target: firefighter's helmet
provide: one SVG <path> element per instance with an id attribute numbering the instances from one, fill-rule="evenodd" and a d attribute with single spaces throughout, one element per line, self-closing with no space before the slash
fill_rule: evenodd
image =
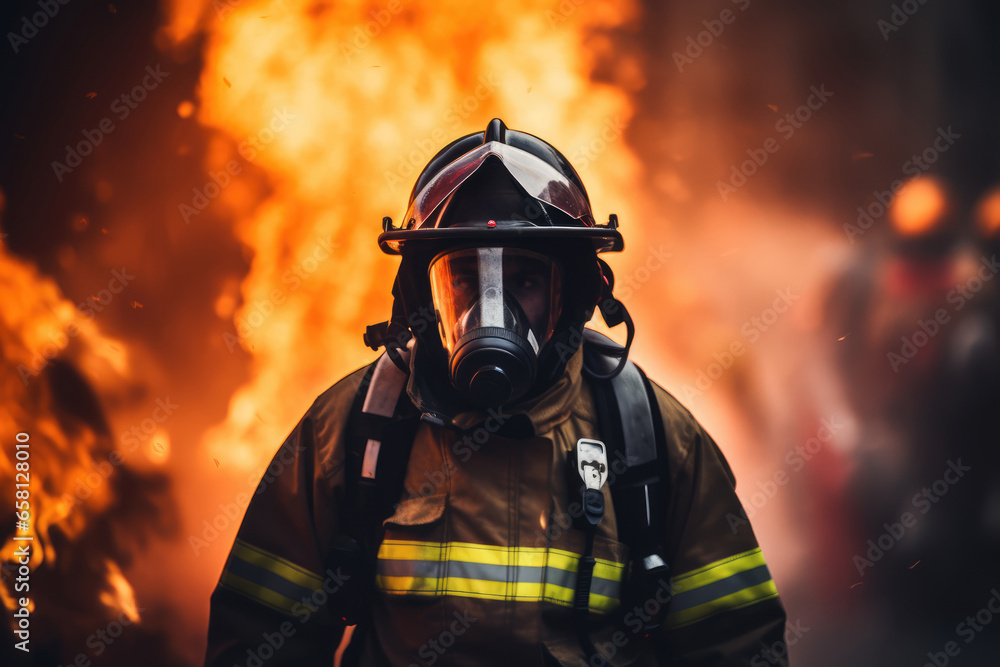
<path id="1" fill-rule="evenodd" d="M 432 159 L 417 178 L 402 223 L 397 227 L 386 217 L 378 243 L 385 253 L 403 255 L 396 283 L 393 322 L 417 338 L 419 354 L 432 360 L 428 369 L 446 367 L 451 387 L 438 386 L 433 393 L 452 393 L 457 402 L 484 406 L 508 404 L 550 386 L 580 343 L 582 330 L 600 300 L 612 299 L 613 274 L 596 253 L 621 250 L 624 244 L 614 215 L 602 226 L 595 222 L 587 192 L 577 172 L 559 150 L 534 135 L 507 129 L 500 119 L 492 119 L 484 132 L 467 135 L 450 143 Z"/>

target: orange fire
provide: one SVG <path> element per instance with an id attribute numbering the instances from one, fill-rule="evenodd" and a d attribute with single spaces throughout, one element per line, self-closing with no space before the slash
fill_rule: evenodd
<path id="1" fill-rule="evenodd" d="M 10 256 L 0 243 L 0 292 L 4 306 L 0 315 L 3 321 L 0 332 L 6 370 L 0 393 L 2 403 L 7 409 L 0 413 L 0 429 L 7 442 L 13 442 L 15 433 L 28 432 L 30 472 L 38 479 L 52 480 L 71 488 L 76 473 L 87 473 L 93 461 L 91 450 L 97 437 L 92 429 L 83 427 L 75 437 L 64 428 L 50 412 L 51 400 L 40 374 L 70 346 L 83 350 L 83 364 L 120 372 L 127 362 L 123 349 L 101 335 L 92 322 L 83 321 L 73 304 L 64 299 L 54 281 L 40 276 L 32 266 Z M 54 558 L 47 535 L 50 529 L 56 525 L 69 536 L 76 535 L 81 527 L 79 513 L 71 514 L 60 493 L 44 492 L 40 484 L 32 485 L 30 501 L 33 510 L 30 535 L 35 538 L 33 565 L 39 565 L 47 558 Z M 0 471 L 6 488 L 14 488 L 14 452 L 7 446 L 0 455 Z M 46 455 L 47 445 L 67 454 L 59 459 Z M 103 505 L 107 500 L 98 494 L 92 502 Z M 8 542 L 3 550 L 6 555 L 15 542 Z"/>
<path id="2" fill-rule="evenodd" d="M 96 517 L 106 513 L 115 501 L 114 486 L 106 481 L 114 472 L 106 461 L 102 469 L 100 455 L 110 451 L 110 440 L 99 424 L 81 418 L 61 408 L 48 373 L 67 361 L 94 385 L 107 387 L 121 381 L 129 371 L 129 357 L 123 344 L 102 334 L 94 323 L 65 298 L 53 280 L 40 274 L 34 266 L 11 256 L 0 241 L 0 335 L 4 371 L 0 385 L 0 432 L 4 443 L 22 442 L 26 443 L 27 458 L 18 458 L 13 443 L 0 449 L 0 488 L 15 489 L 15 474 L 22 471 L 16 482 L 27 482 L 28 524 L 19 524 L 16 533 L 5 538 L 2 559 L 14 564 L 13 550 L 22 545 L 31 546 L 30 567 L 33 571 L 66 557 L 55 544 L 74 544 Z M 108 560 L 107 579 L 119 593 L 104 602 L 116 613 L 125 609 L 121 601 L 131 599 L 131 588 L 115 562 Z M 11 592 L 5 585 L 0 591 L 7 608 L 15 609 Z"/>
<path id="3" fill-rule="evenodd" d="M 494 6 L 449 2 L 426 5 L 404 1 L 327 3 L 298 0 L 221 3 L 210 13 L 205 3 L 173 2 L 166 33 L 180 49 L 200 25 L 207 35 L 197 120 L 230 138 L 225 147 L 211 152 L 205 168 L 217 173 L 233 160 L 252 163 L 267 175 L 268 193 L 228 187 L 219 198 L 219 205 L 247 213 L 235 220 L 236 234 L 253 253 L 252 268 L 239 287 L 240 301 L 229 342 L 252 355 L 253 379 L 233 395 L 226 421 L 207 436 L 205 466 L 215 460 L 245 470 L 258 470 L 315 396 L 337 378 L 374 357 L 360 341 L 364 325 L 388 317 L 394 261 L 379 254 L 375 241 L 383 215 L 400 216 L 419 169 L 446 143 L 466 133 L 482 131 L 490 117 L 500 116 L 513 128 L 539 134 L 562 149 L 583 175 L 599 217 L 616 211 L 625 222 L 639 218 L 620 194 L 632 189 L 638 165 L 622 136 L 633 112 L 628 93 L 643 84 L 637 63 L 618 58 L 610 84 L 591 81 L 596 62 L 612 48 L 604 32 L 636 19 L 636 4 L 594 0 L 581 7 L 569 1 L 544 7 L 524 2 Z"/>

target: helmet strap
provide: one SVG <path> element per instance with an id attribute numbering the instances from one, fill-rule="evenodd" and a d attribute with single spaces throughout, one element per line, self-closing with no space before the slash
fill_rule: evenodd
<path id="1" fill-rule="evenodd" d="M 629 350 L 634 339 L 635 329 L 633 321 L 624 304 L 613 296 L 614 276 L 608 264 L 599 258 L 598 262 L 603 279 L 600 299 L 597 305 L 606 324 L 609 328 L 613 328 L 623 323 L 626 325 L 627 339 L 624 348 L 610 347 L 597 343 L 593 343 L 602 353 L 619 358 L 617 366 L 609 374 L 592 374 L 595 379 L 604 380 L 616 377 L 622 370 L 628 360 Z"/>
<path id="2" fill-rule="evenodd" d="M 399 278 L 397 274 L 392 290 L 393 300 L 391 316 L 388 321 L 382 322 L 367 326 L 363 337 L 364 343 L 374 351 L 384 346 L 394 362 L 399 358 L 398 350 L 406 347 L 412 335 L 407 324 L 407 320 L 400 295 Z M 408 368 L 403 372 L 408 372 Z"/>

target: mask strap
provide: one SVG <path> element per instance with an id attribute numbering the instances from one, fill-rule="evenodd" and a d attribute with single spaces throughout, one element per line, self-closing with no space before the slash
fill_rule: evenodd
<path id="1" fill-rule="evenodd" d="M 602 260 L 598 258 L 599 269 L 601 273 L 603 284 L 601 288 L 601 295 L 597 305 L 606 324 L 609 328 L 613 328 L 625 322 L 627 333 L 627 339 L 624 348 L 611 347 L 597 343 L 592 344 L 606 354 L 620 359 L 617 365 L 609 374 L 593 374 L 594 378 L 601 380 L 613 379 L 621 372 L 628 360 L 628 354 L 634 338 L 635 330 L 634 324 L 624 304 L 613 296 L 614 275 L 609 266 Z"/>
<path id="2" fill-rule="evenodd" d="M 398 351 L 404 349 L 412 336 L 406 323 L 407 319 L 403 310 L 398 275 L 392 290 L 393 300 L 391 320 L 368 326 L 363 337 L 365 344 L 373 350 L 377 350 L 384 346 L 389 357 L 397 367 L 405 373 L 409 373 L 409 367 Z"/>

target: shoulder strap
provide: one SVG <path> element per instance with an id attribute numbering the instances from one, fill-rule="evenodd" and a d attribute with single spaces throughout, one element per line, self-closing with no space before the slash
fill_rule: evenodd
<path id="1" fill-rule="evenodd" d="M 630 360 L 614 378 L 597 380 L 610 368 L 618 363 L 618 356 L 604 352 L 610 348 L 623 349 L 601 333 L 587 329 L 584 335 L 584 373 L 592 379 L 599 422 L 609 450 L 609 461 L 624 463 L 625 471 L 616 473 L 618 487 L 655 483 L 668 483 L 669 479 L 661 473 L 665 460 L 665 442 L 661 419 L 651 385 L 642 370 Z"/>
<path id="2" fill-rule="evenodd" d="M 342 530 L 334 547 L 337 559 L 359 575 L 357 581 L 366 580 L 381 538 L 382 521 L 388 516 L 401 493 L 417 421 L 405 390 L 407 377 L 387 354 L 383 354 L 365 373 L 355 395 L 345 432 L 346 453 L 344 510 L 342 514 Z"/>
<path id="3" fill-rule="evenodd" d="M 408 377 L 390 355 L 384 353 L 369 371 L 369 382 L 362 381 L 355 398 L 347 428 L 348 457 L 347 474 L 347 499 L 352 508 L 351 515 L 345 523 L 345 532 L 366 547 L 372 547 L 371 539 L 400 495 L 418 420 L 405 390 Z"/>
<path id="4" fill-rule="evenodd" d="M 394 356 L 386 352 L 368 369 L 356 392 L 346 428 L 345 510 L 342 514 L 343 532 L 335 549 L 357 587 L 352 592 L 350 605 L 341 611 L 346 622 L 357 626 L 341 660 L 343 666 L 359 665 L 370 630 L 370 606 L 376 554 L 383 535 L 382 523 L 400 497 L 418 420 L 406 393 L 408 358 L 405 352 Z"/>
<path id="5" fill-rule="evenodd" d="M 619 363 L 618 355 L 606 352 L 609 348 L 620 347 L 610 339 L 592 330 L 584 330 L 584 372 L 590 376 L 602 435 L 608 448 L 608 458 L 612 473 L 609 480 L 620 540 L 629 546 L 633 559 L 633 589 L 648 589 L 660 579 L 669 576 L 669 566 L 663 555 L 662 539 L 665 534 L 670 488 L 666 436 L 653 387 L 641 369 L 631 361 L 626 362 L 617 376 L 605 380 L 607 369 Z"/>

